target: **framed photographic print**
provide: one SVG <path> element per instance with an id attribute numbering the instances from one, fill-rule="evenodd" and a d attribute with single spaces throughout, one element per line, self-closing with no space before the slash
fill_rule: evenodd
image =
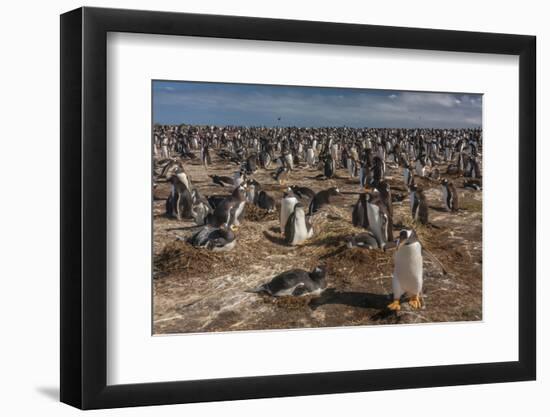
<path id="1" fill-rule="evenodd" d="M 85 409 L 533 380 L 536 376 L 535 37 L 526 36 L 243 17 L 89 8 L 82 8 L 61 15 L 61 401 Z"/>

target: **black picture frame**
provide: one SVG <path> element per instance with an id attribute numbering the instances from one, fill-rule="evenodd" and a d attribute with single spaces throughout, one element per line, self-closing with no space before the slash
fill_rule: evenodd
<path id="1" fill-rule="evenodd" d="M 61 401 L 82 409 L 89 409 L 337 393 L 534 380 L 536 376 L 536 88 L 536 38 L 532 36 L 288 20 L 95 8 L 84 7 L 61 15 L 61 335 Z M 107 303 L 106 245 L 107 241 L 107 180 L 106 41 L 108 32 L 120 32 L 328 44 L 515 55 L 519 56 L 519 294 L 519 361 L 507 362 L 265 376 L 107 386 Z"/>

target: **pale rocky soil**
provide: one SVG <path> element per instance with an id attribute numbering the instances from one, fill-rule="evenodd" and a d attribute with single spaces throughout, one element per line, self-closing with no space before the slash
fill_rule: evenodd
<path id="1" fill-rule="evenodd" d="M 279 235 L 278 214 L 267 214 L 254 207 L 247 207 L 246 219 L 237 232 L 237 245 L 231 252 L 217 253 L 196 249 L 176 238 L 190 236 L 195 229 L 192 221 L 179 221 L 164 217 L 164 200 L 154 200 L 154 250 L 153 321 L 154 333 L 176 333 L 365 325 L 482 320 L 482 192 L 462 189 L 463 178 L 452 178 L 459 192 L 461 211 L 449 214 L 442 209 L 440 185 L 424 180 L 417 181 L 424 186 L 430 208 L 430 226 L 414 226 L 422 243 L 447 267 L 449 274 L 443 275 L 439 266 L 424 256 L 424 308 L 414 312 L 404 304 L 400 313 L 391 313 L 384 308 L 391 300 L 392 251 L 349 249 L 344 244 L 344 237 L 362 231 L 351 226 L 351 207 L 358 195 L 346 194 L 334 199 L 332 206 L 314 216 L 315 237 L 300 247 L 286 247 Z M 292 268 L 310 269 L 320 262 L 327 264 L 329 288 L 319 297 L 293 297 L 276 298 L 245 292 L 283 271 Z M 334 180 L 314 179 L 319 171 L 300 168 L 289 175 L 289 183 L 307 186 L 316 191 L 336 185 L 344 192 L 357 193 L 360 189 L 357 179 L 349 179 L 345 170 L 338 170 L 339 178 Z M 388 169 L 388 180 L 394 193 L 401 193 L 406 196 L 402 203 L 394 203 L 394 234 L 402 227 L 411 225 L 408 196 L 405 190 L 400 169 Z M 198 161 L 187 161 L 184 166 L 203 195 L 227 194 L 231 191 L 214 185 Z M 270 177 L 271 171 L 260 170 L 253 176 L 279 202 L 284 189 Z M 214 164 L 208 170 L 208 174 L 231 175 L 237 167 L 214 158 Z M 156 198 L 165 198 L 169 191 L 168 184 L 161 183 L 155 192 Z M 447 166 L 441 166 L 440 171 L 444 172 Z"/>

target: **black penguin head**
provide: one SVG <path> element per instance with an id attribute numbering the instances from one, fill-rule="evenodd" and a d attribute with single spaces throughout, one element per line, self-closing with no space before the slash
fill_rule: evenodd
<path id="1" fill-rule="evenodd" d="M 326 276 L 326 268 L 324 265 L 320 265 L 316 267 L 315 267 L 310 274 L 310 277 L 314 280 L 320 280 L 325 278 Z"/>
<path id="2" fill-rule="evenodd" d="M 338 187 L 331 187 L 330 189 L 329 187 L 329 191 L 328 189 L 330 195 L 337 195 L 341 192 L 340 191 Z"/>
<path id="3" fill-rule="evenodd" d="M 413 229 L 402 229 L 400 232 L 399 237 L 396 242 L 397 247 L 398 249 L 404 244 L 410 243 L 412 240 L 416 238 L 416 235 Z"/>
<path id="4" fill-rule="evenodd" d="M 441 182 L 441 183 L 443 186 L 447 186 L 449 182 L 448 181 L 447 179 L 443 179 Z"/>

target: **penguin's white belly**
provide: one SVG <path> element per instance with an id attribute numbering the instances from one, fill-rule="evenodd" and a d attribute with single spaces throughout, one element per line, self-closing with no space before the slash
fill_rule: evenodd
<path id="1" fill-rule="evenodd" d="M 190 192 L 190 189 L 187 175 L 184 173 L 179 173 L 178 172 L 177 177 L 186 187 Z"/>
<path id="2" fill-rule="evenodd" d="M 239 225 L 240 224 L 239 220 L 238 220 L 244 208 L 245 204 L 244 200 L 243 202 L 239 203 L 236 210 L 235 211 L 235 216 L 234 223 L 235 225 Z"/>
<path id="3" fill-rule="evenodd" d="M 394 270 L 393 277 L 398 283 L 403 293 L 414 295 L 421 293 L 423 280 L 423 270 L 421 250 L 421 245 L 417 242 L 409 245 L 404 245 L 400 247 L 394 256 Z"/>
<path id="4" fill-rule="evenodd" d="M 294 227 L 294 235 L 292 240 L 291 245 L 296 245 L 302 243 L 310 237 L 307 228 L 305 221 L 305 216 L 297 216 L 295 220 Z"/>
<path id="5" fill-rule="evenodd" d="M 371 204 L 367 202 L 367 216 L 369 224 L 369 228 L 372 233 L 377 237 L 380 242 L 386 242 L 386 238 L 383 234 L 382 228 L 382 224 L 381 220 L 378 206 Z"/>
<path id="6" fill-rule="evenodd" d="M 294 207 L 298 202 L 296 198 L 285 198 L 284 200 L 283 198 L 281 205 L 280 222 L 280 226 L 281 232 L 284 232 L 287 220 L 290 215 L 294 210 Z"/>
<path id="7" fill-rule="evenodd" d="M 314 154 L 313 149 L 308 149 L 307 154 L 307 162 L 310 166 L 314 164 L 315 157 Z"/>

